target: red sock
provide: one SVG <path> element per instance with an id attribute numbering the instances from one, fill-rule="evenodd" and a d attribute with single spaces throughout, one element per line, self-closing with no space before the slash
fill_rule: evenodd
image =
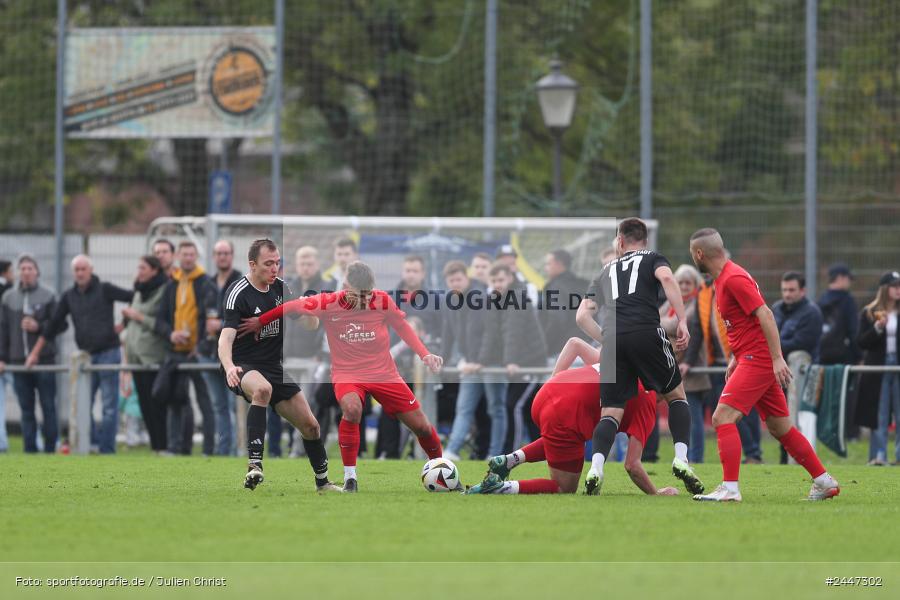
<path id="1" fill-rule="evenodd" d="M 360 445 L 360 425 L 341 418 L 338 428 L 338 436 L 341 456 L 344 467 L 356 466 L 358 453 Z"/>
<path id="2" fill-rule="evenodd" d="M 550 479 L 532 479 L 530 480 L 523 480 L 519 481 L 519 494 L 555 494 L 560 492 L 559 484 L 555 481 Z"/>
<path id="3" fill-rule="evenodd" d="M 443 451 L 440 439 L 434 427 L 432 427 L 430 435 L 417 438 L 420 445 L 430 459 L 442 457 Z"/>
<path id="4" fill-rule="evenodd" d="M 780 438 L 780 442 L 788 453 L 801 465 L 806 469 L 813 478 L 823 474 L 826 470 L 808 440 L 793 426 L 789 432 Z"/>
<path id="5" fill-rule="evenodd" d="M 539 437 L 538 439 L 521 448 L 521 449 L 525 455 L 525 462 L 540 462 L 546 460 L 544 448 L 543 438 Z"/>
<path id="6" fill-rule="evenodd" d="M 742 451 L 741 442 L 736 423 L 729 423 L 716 428 L 718 450 L 723 469 L 723 481 L 739 481 L 740 462 Z"/>

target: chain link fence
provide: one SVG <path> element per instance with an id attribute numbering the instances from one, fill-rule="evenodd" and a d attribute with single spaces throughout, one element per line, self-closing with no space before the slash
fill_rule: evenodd
<path id="1" fill-rule="evenodd" d="M 485 76 L 485 3 L 476 1 L 365 0 L 323 3 L 310 0 L 284 0 L 281 209 L 287 214 L 473 216 L 481 214 Z M 686 0 L 653 3 L 653 195 L 662 251 L 684 261 L 686 237 L 697 227 L 713 225 L 722 229 L 737 259 L 759 274 L 768 297 L 774 297 L 782 270 L 803 268 L 804 51 L 804 4 L 785 0 Z M 499 216 L 623 216 L 637 212 L 640 181 L 639 0 L 544 0 L 526 3 L 501 0 L 498 5 L 496 206 Z M 860 275 L 856 292 L 864 298 L 881 271 L 896 267 L 896 247 L 888 225 L 897 217 L 900 89 L 895 39 L 900 27 L 900 6 L 888 0 L 857 3 L 818 1 L 818 118 L 819 265 L 843 259 Z M 186 127 L 183 134 L 124 139 L 67 138 L 65 150 L 66 230 L 142 233 L 155 216 L 204 214 L 209 206 L 211 178 L 217 170 L 230 173 L 232 213 L 268 213 L 272 202 L 272 136 L 194 137 Z M 0 228 L 5 232 L 47 231 L 52 225 L 56 12 L 55 3 L 14 0 L 0 5 Z M 68 0 L 67 32 L 119 30 L 123 53 L 139 45 L 144 28 L 273 28 L 276 2 L 235 0 L 207 3 Z M 574 122 L 563 138 L 564 200 L 559 207 L 551 198 L 551 136 L 540 118 L 534 86 L 555 55 L 580 86 Z M 90 54 L 65 69 L 91 72 Z M 148 70 L 160 58 L 147 55 Z"/>

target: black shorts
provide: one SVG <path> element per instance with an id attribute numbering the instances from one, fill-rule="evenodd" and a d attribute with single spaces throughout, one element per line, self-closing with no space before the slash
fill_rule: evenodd
<path id="1" fill-rule="evenodd" d="M 273 365 L 253 365 L 238 363 L 234 363 L 242 369 L 241 380 L 248 373 L 252 371 L 257 371 L 272 385 L 272 394 L 269 404 L 273 406 L 283 400 L 289 399 L 301 391 L 301 388 L 289 375 L 284 372 L 283 367 L 280 363 Z M 244 398 L 248 402 L 252 401 L 245 394 L 241 386 L 232 387 L 226 382 L 226 386 L 236 395 Z M 224 377 L 224 368 L 222 372 Z"/>
<path id="2" fill-rule="evenodd" d="M 663 329 L 659 328 L 616 335 L 616 347 L 614 352 L 603 352 L 601 359 L 601 373 L 615 373 L 615 383 L 600 382 L 601 402 L 604 407 L 624 407 L 626 402 L 637 395 L 637 379 L 641 380 L 645 388 L 664 394 L 670 392 L 678 386 L 682 380 L 675 356 L 675 352 Z"/>

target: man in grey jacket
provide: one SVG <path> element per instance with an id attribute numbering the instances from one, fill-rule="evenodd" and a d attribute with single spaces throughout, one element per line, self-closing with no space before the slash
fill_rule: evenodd
<path id="1" fill-rule="evenodd" d="M 23 255 L 18 259 L 19 283 L 5 292 L 0 300 L 0 373 L 4 372 L 6 363 L 23 365 L 39 338 L 46 330 L 56 307 L 57 301 L 54 292 L 39 282 L 39 266 L 31 255 Z M 25 453 L 38 453 L 37 437 L 36 396 L 40 403 L 43 417 L 42 432 L 44 452 L 55 452 L 58 436 L 58 420 L 56 408 L 56 374 L 47 372 L 13 373 L 13 385 L 22 413 L 22 427 Z M 38 356 L 38 364 L 52 364 L 56 362 L 56 348 L 52 342 L 44 345 Z"/>

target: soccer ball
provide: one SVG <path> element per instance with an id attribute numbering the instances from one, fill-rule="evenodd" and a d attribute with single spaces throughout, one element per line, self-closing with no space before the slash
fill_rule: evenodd
<path id="1" fill-rule="evenodd" d="M 428 461 L 424 466 L 422 470 L 421 478 L 424 488 L 431 492 L 449 492 L 459 490 L 461 486 L 458 470 L 455 464 L 447 458 L 437 458 Z"/>

